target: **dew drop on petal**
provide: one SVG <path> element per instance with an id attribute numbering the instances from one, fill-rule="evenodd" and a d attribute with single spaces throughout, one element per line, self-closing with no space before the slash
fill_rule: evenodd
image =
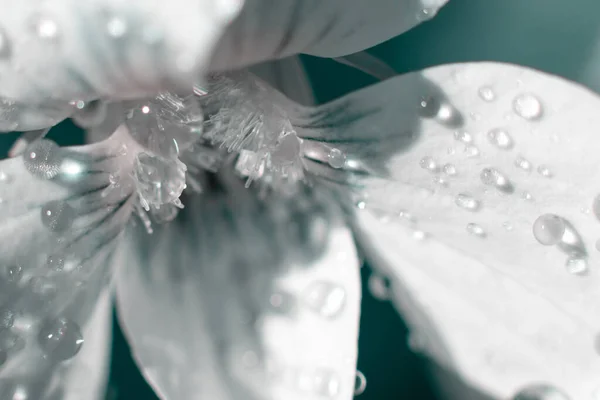
<path id="1" fill-rule="evenodd" d="M 480 178 L 483 184 L 490 186 L 493 186 L 500 191 L 507 193 L 511 193 L 514 192 L 514 187 L 508 178 L 502 173 L 498 170 L 494 168 L 484 168 L 480 174 Z"/>
<path id="2" fill-rule="evenodd" d="M 419 106 L 418 110 L 421 117 L 426 118 L 434 118 L 438 113 L 440 109 L 441 105 L 439 101 L 435 97 L 429 96 L 431 97 L 422 97 L 419 102 Z"/>
<path id="3" fill-rule="evenodd" d="M 566 262 L 566 269 L 569 274 L 576 275 L 586 275 L 588 271 L 588 263 L 587 259 L 582 257 L 575 256 L 573 257 L 569 257 Z"/>
<path id="4" fill-rule="evenodd" d="M 455 203 L 461 208 L 465 209 L 465 210 L 474 212 L 480 210 L 481 202 L 470 195 L 465 193 L 461 193 L 456 196 Z"/>
<path id="5" fill-rule="evenodd" d="M 46 260 L 46 264 L 49 269 L 54 271 L 56 272 L 60 272 L 64 270 L 65 264 L 65 257 L 61 254 L 53 254 L 48 256 Z"/>
<path id="6" fill-rule="evenodd" d="M 62 155 L 60 147 L 55 143 L 47 139 L 43 139 L 35 142 L 30 145 L 23 154 L 23 158 L 26 169 L 35 176 L 46 179 L 51 179 L 57 176 L 60 171 L 60 167 L 62 162 Z"/>
<path id="7" fill-rule="evenodd" d="M 367 381 L 365 376 L 362 372 L 357 370 L 356 373 L 354 389 L 354 396 L 358 396 L 364 393 L 366 389 L 367 385 Z"/>
<path id="8" fill-rule="evenodd" d="M 425 157 L 424 157 L 420 160 L 419 164 L 422 168 L 432 172 L 436 172 L 438 170 L 438 166 L 436 162 L 432 157 L 428 156 Z"/>
<path id="9" fill-rule="evenodd" d="M 426 21 L 431 19 L 436 15 L 437 11 L 436 9 L 428 7 L 424 8 L 422 8 L 417 14 L 417 21 L 422 22 Z"/>
<path id="10" fill-rule="evenodd" d="M 537 170 L 540 175 L 546 178 L 551 178 L 555 175 L 553 173 L 548 166 L 544 165 L 540 165 Z"/>
<path id="11" fill-rule="evenodd" d="M 558 389 L 550 385 L 540 384 L 534 384 L 520 390 L 513 396 L 511 400 L 571 400 L 568 396 Z"/>
<path id="12" fill-rule="evenodd" d="M 66 231 L 71 228 L 76 216 L 75 210 L 67 203 L 63 201 L 52 201 L 45 204 L 41 209 L 41 218 L 43 225 L 53 232 L 61 233 Z"/>
<path id="13" fill-rule="evenodd" d="M 16 283 L 16 282 L 20 281 L 23 275 L 23 269 L 21 266 L 17 265 L 11 265 L 4 268 L 3 275 L 6 280 L 10 282 Z"/>
<path id="14" fill-rule="evenodd" d="M 366 209 L 367 205 L 368 204 L 364 201 L 362 200 L 357 202 L 356 203 L 356 207 L 361 210 L 362 210 Z"/>
<path id="15" fill-rule="evenodd" d="M 326 318 L 335 318 L 341 314 L 344 309 L 346 302 L 346 292 L 343 287 L 340 286 L 331 282 L 321 281 L 316 281 L 309 286 L 304 294 L 303 299 L 306 306 Z"/>
<path id="16" fill-rule="evenodd" d="M 111 16 L 107 21 L 106 26 L 106 30 L 109 36 L 116 39 L 124 37 L 127 33 L 128 29 L 127 21 L 123 17 L 119 16 Z"/>
<path id="17" fill-rule="evenodd" d="M 541 244 L 547 246 L 557 245 L 561 240 L 566 230 L 566 225 L 564 219 L 554 214 L 544 214 L 536 219 L 533 225 L 533 234 L 536 240 Z"/>
<path id="18" fill-rule="evenodd" d="M 484 238 L 487 236 L 487 235 L 484 229 L 479 225 L 475 223 L 468 223 L 466 227 L 466 231 L 470 234 L 477 237 Z"/>
<path id="19" fill-rule="evenodd" d="M 516 97 L 513 102 L 513 109 L 517 115 L 527 120 L 537 120 L 541 118 L 543 114 L 543 107 L 541 102 L 538 97 L 534 95 L 529 93 L 524 93 L 526 94 L 521 94 Z"/>
<path id="20" fill-rule="evenodd" d="M 492 102 L 496 99 L 496 95 L 494 91 L 491 87 L 487 86 L 482 86 L 478 91 L 479 97 L 483 100 L 487 102 Z"/>
<path id="21" fill-rule="evenodd" d="M 477 146 L 471 145 L 469 145 L 465 147 L 464 151 L 467 156 L 467 157 L 471 158 L 478 157 L 480 154 L 479 148 Z"/>
<path id="22" fill-rule="evenodd" d="M 34 23 L 33 23 L 35 34 L 41 39 L 49 41 L 56 41 L 60 35 L 60 31 L 58 23 L 55 20 L 48 16 L 40 15 L 35 16 Z"/>
<path id="23" fill-rule="evenodd" d="M 454 164 L 445 164 L 443 167 L 443 171 L 446 175 L 450 176 L 454 176 L 457 175 L 457 170 Z"/>
<path id="24" fill-rule="evenodd" d="M 521 194 L 521 198 L 524 200 L 529 201 L 533 201 L 533 196 L 527 191 L 523 191 Z"/>
<path id="25" fill-rule="evenodd" d="M 506 130 L 500 128 L 496 128 L 489 131 L 487 135 L 488 139 L 491 144 L 499 149 L 505 150 L 509 150 L 513 148 L 514 144 L 513 140 Z"/>
<path id="26" fill-rule="evenodd" d="M 530 172 L 532 170 L 532 166 L 531 162 L 524 158 L 524 157 L 520 155 L 515 158 L 514 165 L 518 168 L 524 171 Z"/>
<path id="27" fill-rule="evenodd" d="M 331 167 L 337 169 L 343 168 L 345 166 L 346 162 L 346 154 L 340 150 L 336 148 L 334 148 L 329 151 L 328 158 L 328 162 Z"/>
<path id="28" fill-rule="evenodd" d="M 63 317 L 44 321 L 39 329 L 38 338 L 38 344 L 48 358 L 56 362 L 65 361 L 74 357 L 80 350 L 84 342 L 80 328 L 75 322 Z"/>
<path id="29" fill-rule="evenodd" d="M 473 139 L 472 135 L 468 132 L 464 131 L 455 131 L 453 135 L 455 139 L 456 140 L 467 144 L 472 143 Z"/>
<path id="30" fill-rule="evenodd" d="M 369 278 L 367 283 L 369 291 L 373 297 L 381 301 L 388 300 L 390 298 L 391 284 L 390 280 L 382 275 L 376 274 L 372 274 Z"/>

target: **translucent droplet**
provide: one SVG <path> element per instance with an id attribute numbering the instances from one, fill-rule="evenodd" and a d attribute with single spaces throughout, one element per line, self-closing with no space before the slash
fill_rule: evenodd
<path id="1" fill-rule="evenodd" d="M 540 175 L 546 178 L 551 178 L 555 175 L 553 173 L 548 166 L 544 165 L 540 165 L 537 170 Z"/>
<path id="2" fill-rule="evenodd" d="M 83 345 L 84 341 L 80 328 L 76 323 L 66 318 L 57 318 L 44 321 L 40 328 L 38 335 L 38 343 L 48 358 L 56 362 L 65 361 L 74 357 L 79 351 Z"/>
<path id="3" fill-rule="evenodd" d="M 46 264 L 49 269 L 54 271 L 59 272 L 63 271 L 65 266 L 65 258 L 63 255 L 59 254 L 53 254 L 49 256 L 48 256 L 46 260 Z"/>
<path id="4" fill-rule="evenodd" d="M 506 130 L 500 128 L 496 128 L 489 131 L 487 135 L 489 142 L 494 146 L 500 149 L 505 150 L 513 149 L 514 143 L 511 137 Z"/>
<path id="5" fill-rule="evenodd" d="M 419 164 L 422 168 L 430 171 L 433 172 L 437 171 L 438 167 L 437 163 L 435 161 L 432 157 L 426 156 L 427 157 L 423 157 L 420 161 Z"/>
<path id="6" fill-rule="evenodd" d="M 368 280 L 368 285 L 369 291 L 373 297 L 381 301 L 389 300 L 390 296 L 391 286 L 391 281 L 387 278 L 378 274 L 372 274 Z"/>
<path id="7" fill-rule="evenodd" d="M 567 259 L 566 266 L 567 272 L 573 275 L 586 275 L 588 271 L 588 262 L 586 258 L 580 257 L 570 257 Z"/>
<path id="8" fill-rule="evenodd" d="M 421 22 L 423 22 L 431 19 L 436 15 L 437 11 L 436 9 L 427 7 L 429 8 L 424 8 L 420 10 L 417 14 L 417 20 Z"/>
<path id="9" fill-rule="evenodd" d="M 346 154 L 340 150 L 335 148 L 331 149 L 328 155 L 328 162 L 331 167 L 337 169 L 342 168 L 345 166 L 346 160 Z"/>
<path id="10" fill-rule="evenodd" d="M 10 176 L 5 172 L 4 171 L 0 171 L 0 183 L 7 183 L 11 181 Z"/>
<path id="11" fill-rule="evenodd" d="M 134 169 L 134 174 L 137 191 L 142 201 L 149 206 L 157 208 L 165 204 L 171 203 L 178 199 L 186 186 L 185 174 L 186 170 L 185 165 L 176 159 L 168 159 L 158 156 L 151 155 L 147 153 L 139 153 L 136 158 Z"/>
<path id="12" fill-rule="evenodd" d="M 530 120 L 537 120 L 541 118 L 543 114 L 543 107 L 541 101 L 534 95 L 529 93 L 525 93 L 517 96 L 513 102 L 513 108 L 516 114 L 525 119 Z"/>
<path id="13" fill-rule="evenodd" d="M 438 113 L 441 106 L 440 102 L 434 97 L 422 97 L 419 103 L 419 115 L 424 118 L 434 118 Z"/>
<path id="14" fill-rule="evenodd" d="M 475 223 L 468 223 L 466 227 L 466 231 L 470 234 L 481 238 L 485 238 L 487 235 L 484 229 L 479 225 Z"/>
<path id="15" fill-rule="evenodd" d="M 443 167 L 443 171 L 446 175 L 450 176 L 454 176 L 457 174 L 457 170 L 455 166 L 452 164 L 445 164 Z"/>
<path id="16" fill-rule="evenodd" d="M 123 17 L 119 16 L 113 16 L 108 19 L 106 25 L 106 29 L 109 36 L 115 38 L 120 38 L 124 37 L 127 33 L 128 29 L 127 21 Z"/>
<path id="17" fill-rule="evenodd" d="M 361 210 L 362 210 L 366 209 L 367 205 L 367 203 L 366 202 L 361 200 L 356 203 L 356 207 Z"/>
<path id="18" fill-rule="evenodd" d="M 556 245 L 561 241 L 566 229 L 566 225 L 564 219 L 554 214 L 544 214 L 536 219 L 533 225 L 533 235 L 540 244 L 548 246 Z"/>
<path id="19" fill-rule="evenodd" d="M 160 208 L 151 210 L 153 220 L 157 223 L 162 224 L 170 222 L 176 219 L 179 212 L 179 208 L 172 204 L 164 204 L 160 206 Z"/>
<path id="20" fill-rule="evenodd" d="M 11 265 L 4 268 L 4 277 L 7 281 L 16 283 L 16 282 L 20 281 L 23 275 L 23 270 L 21 266 L 17 265 Z"/>
<path id="21" fill-rule="evenodd" d="M 471 158 L 478 157 L 480 154 L 479 148 L 477 146 L 471 145 L 469 145 L 465 147 L 464 151 L 467 156 L 467 157 Z"/>
<path id="22" fill-rule="evenodd" d="M 481 171 L 480 178 L 485 185 L 492 186 L 501 191 L 506 193 L 510 193 L 514 192 L 514 187 L 508 178 L 498 170 L 494 168 L 486 168 Z"/>
<path id="23" fill-rule="evenodd" d="M 454 135 L 455 140 L 468 144 L 472 142 L 473 141 L 473 137 L 472 136 L 469 132 L 463 131 L 455 131 L 453 135 Z"/>
<path id="24" fill-rule="evenodd" d="M 48 16 L 39 15 L 34 18 L 34 27 L 36 35 L 41 39 L 51 41 L 57 40 L 60 35 L 60 30 L 57 22 L 53 19 Z"/>
<path id="25" fill-rule="evenodd" d="M 67 203 L 63 201 L 52 201 L 45 204 L 41 209 L 41 218 L 43 225 L 47 227 L 51 231 L 60 233 L 65 232 L 71 228 L 76 216 L 75 210 Z"/>
<path id="26" fill-rule="evenodd" d="M 495 100 L 496 99 L 496 95 L 494 91 L 491 87 L 487 86 L 482 86 L 484 87 L 479 88 L 478 93 L 480 98 L 483 100 L 487 102 L 491 102 Z"/>
<path id="27" fill-rule="evenodd" d="M 434 183 L 440 186 L 446 187 L 448 186 L 448 182 L 447 179 L 441 176 L 436 176 L 432 179 L 433 183 Z"/>
<path id="28" fill-rule="evenodd" d="M 83 104 L 83 107 L 76 106 L 78 110 L 71 117 L 76 124 L 82 128 L 87 129 L 100 126 L 106 119 L 108 111 L 107 103 L 102 101 L 91 101 Z"/>
<path id="29" fill-rule="evenodd" d="M 468 211 L 474 212 L 479 210 L 481 206 L 481 202 L 474 198 L 468 194 L 462 193 L 458 194 L 455 200 L 456 205 Z"/>
<path id="30" fill-rule="evenodd" d="M 326 318 L 335 318 L 341 314 L 346 304 L 346 292 L 343 287 L 340 286 L 331 282 L 321 281 L 317 281 L 310 285 L 303 297 L 303 301 L 309 308 Z"/>
<path id="31" fill-rule="evenodd" d="M 558 389 L 550 385 L 542 384 L 535 384 L 527 387 L 521 390 L 515 394 L 511 400 L 571 400 L 568 396 Z"/>
<path id="32" fill-rule="evenodd" d="M 533 197 L 528 191 L 524 191 L 523 193 L 522 191 L 521 198 L 524 200 L 529 201 L 533 201 Z"/>
<path id="33" fill-rule="evenodd" d="M 367 383 L 366 377 L 365 376 L 362 372 L 357 370 L 356 373 L 354 389 L 354 396 L 358 396 L 364 393 L 366 389 Z"/>
<path id="34" fill-rule="evenodd" d="M 23 154 L 23 158 L 26 169 L 35 176 L 46 179 L 51 179 L 57 176 L 60 171 L 60 167 L 62 162 L 62 152 L 58 145 L 50 140 L 42 139 L 31 144 Z"/>
<path id="35" fill-rule="evenodd" d="M 526 159 L 522 156 L 521 157 L 520 155 L 516 157 L 514 164 L 516 167 L 525 171 L 529 172 L 532 170 L 532 166 L 531 162 Z"/>

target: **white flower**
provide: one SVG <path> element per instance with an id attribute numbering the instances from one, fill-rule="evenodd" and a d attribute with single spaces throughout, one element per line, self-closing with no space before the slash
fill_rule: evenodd
<path id="1" fill-rule="evenodd" d="M 407 319 L 425 354 L 472 386 L 496 398 L 536 396 L 547 390 L 554 398 L 593 399 L 598 387 L 598 276 L 597 231 L 600 215 L 596 134 L 598 97 L 581 86 L 524 67 L 492 63 L 450 64 L 396 77 L 386 65 L 362 52 L 339 60 L 386 80 L 324 105 L 310 106 L 310 92 L 296 60 L 281 61 L 290 75 L 271 80 L 296 103 L 247 71 L 219 72 L 302 52 L 333 58 L 354 53 L 392 37 L 435 14 L 444 1 L 379 0 L 368 2 L 279 0 L 248 0 L 243 9 L 234 1 L 167 2 L 157 1 L 132 3 L 64 2 L 34 13 L 23 5 L 3 27 L 5 56 L 13 62 L 0 67 L 12 78 L 1 82 L 6 129 L 42 129 L 70 115 L 87 129 L 93 144 L 62 149 L 42 138 L 46 130 L 29 132 L 12 148 L 14 157 L 0 162 L 0 262 L 3 266 L 0 343 L 0 392 L 6 397 L 95 399 L 102 387 L 105 361 L 110 278 L 115 275 L 118 313 L 140 369 L 157 394 L 164 399 L 351 399 L 354 389 L 360 294 L 358 246 L 373 265 L 393 282 L 385 293 Z M 30 69 L 28 81 L 17 68 L 20 62 Z M 98 97 L 125 101 L 89 103 Z M 33 25 L 19 23 L 32 13 Z"/>

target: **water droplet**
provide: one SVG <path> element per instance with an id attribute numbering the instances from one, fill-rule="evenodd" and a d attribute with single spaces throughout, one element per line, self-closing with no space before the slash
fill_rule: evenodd
<path id="1" fill-rule="evenodd" d="M 108 107 L 106 102 L 100 101 L 93 101 L 89 102 L 84 102 L 81 108 L 78 101 L 76 106 L 77 110 L 71 117 L 76 124 L 82 128 L 87 129 L 100 126 L 106 119 L 108 112 Z"/>
<path id="2" fill-rule="evenodd" d="M 554 214 L 544 214 L 536 219 L 533 225 L 533 235 L 539 243 L 546 246 L 550 246 L 558 244 L 561 240 L 566 230 L 566 225 L 564 219 Z"/>
<path id="3" fill-rule="evenodd" d="M 525 93 L 518 96 L 514 99 L 513 104 L 513 108 L 516 114 L 523 118 L 527 120 L 537 120 L 541 118 L 543 114 L 543 107 L 541 101 L 534 95 L 529 93 Z"/>
<path id="4" fill-rule="evenodd" d="M 423 22 L 431 19 L 436 15 L 437 11 L 436 9 L 427 7 L 420 10 L 417 14 L 417 19 L 419 22 Z"/>
<path id="5" fill-rule="evenodd" d="M 540 384 L 535 384 L 527 387 L 519 391 L 513 396 L 512 400 L 571 400 L 568 396 L 561 391 L 554 387 L 550 385 Z"/>
<path id="6" fill-rule="evenodd" d="M 529 201 L 533 201 L 533 196 L 527 191 L 523 191 L 521 195 L 521 198 L 524 200 Z"/>
<path id="7" fill-rule="evenodd" d="M 41 348 L 47 356 L 54 361 L 65 361 L 74 357 L 79 351 L 83 345 L 84 341 L 80 328 L 76 323 L 66 318 L 57 318 L 44 321 L 40 328 L 38 335 L 38 342 Z"/>
<path id="8" fill-rule="evenodd" d="M 366 377 L 365 376 L 362 372 L 357 370 L 356 373 L 354 389 L 354 396 L 358 396 L 364 393 L 366 389 L 367 383 Z"/>
<path id="9" fill-rule="evenodd" d="M 124 37 L 127 33 L 128 29 L 127 21 L 123 17 L 119 16 L 113 16 L 108 19 L 106 24 L 106 28 L 108 35 L 114 38 L 120 38 Z"/>
<path id="10" fill-rule="evenodd" d="M 537 170 L 540 175 L 546 178 L 552 178 L 554 175 L 552 171 L 545 165 L 540 165 Z"/>
<path id="11" fill-rule="evenodd" d="M 361 210 L 362 210 L 366 209 L 367 205 L 365 201 L 359 201 L 356 203 L 356 207 Z"/>
<path id="12" fill-rule="evenodd" d="M 65 258 L 63 255 L 59 254 L 52 254 L 54 255 L 49 255 L 46 260 L 46 264 L 49 269 L 52 270 L 56 272 L 60 272 L 64 270 L 65 264 Z"/>
<path id="13" fill-rule="evenodd" d="M 471 158 L 478 157 L 480 154 L 479 148 L 473 145 L 469 145 L 465 147 L 464 151 L 467 156 L 467 157 Z"/>
<path id="14" fill-rule="evenodd" d="M 567 272 L 573 275 L 586 275 L 588 271 L 588 264 L 587 259 L 578 256 L 574 256 L 567 259 L 566 266 Z"/>
<path id="15" fill-rule="evenodd" d="M 446 175 L 450 176 L 454 176 L 457 175 L 457 171 L 456 167 L 452 164 L 445 164 L 443 167 L 443 171 Z"/>
<path id="16" fill-rule="evenodd" d="M 331 149 L 328 155 L 328 162 L 331 167 L 337 169 L 343 168 L 345 166 L 346 162 L 346 154 L 340 150 L 335 148 Z"/>
<path id="17" fill-rule="evenodd" d="M 472 142 L 473 141 L 473 137 L 472 136 L 469 132 L 463 131 L 455 131 L 453 135 L 454 135 L 455 140 L 468 144 Z"/>
<path id="18" fill-rule="evenodd" d="M 520 155 L 516 157 L 514 164 L 516 167 L 525 171 L 529 172 L 532 170 L 532 166 L 531 162 L 526 159 L 522 156 L 521 157 Z"/>
<path id="19" fill-rule="evenodd" d="M 21 280 L 21 279 L 23 275 L 23 270 L 21 266 L 17 265 L 11 265 L 4 268 L 4 277 L 7 281 L 15 283 Z"/>
<path id="20" fill-rule="evenodd" d="M 60 35 L 60 30 L 57 22 L 53 19 L 48 16 L 39 15 L 35 17 L 34 24 L 34 29 L 37 36 L 41 39 L 49 41 L 53 41 L 57 40 Z"/>
<path id="21" fill-rule="evenodd" d="M 468 223 L 466 227 L 466 231 L 470 234 L 481 238 L 485 238 L 487 235 L 484 229 L 479 225 L 475 223 Z"/>
<path id="22" fill-rule="evenodd" d="M 497 189 L 505 193 L 514 193 L 514 187 L 508 178 L 498 170 L 494 168 L 486 168 L 481 171 L 480 178 L 483 184 L 490 186 L 493 186 Z"/>
<path id="23" fill-rule="evenodd" d="M 502 224 L 505 230 L 508 231 L 512 231 L 514 230 L 514 226 L 509 222 L 507 221 Z"/>
<path id="24" fill-rule="evenodd" d="M 468 194 L 462 193 L 458 194 L 455 200 L 456 205 L 468 211 L 474 212 L 479 210 L 481 206 L 481 202 L 474 198 Z"/>
<path id="25" fill-rule="evenodd" d="M 478 93 L 480 98 L 483 100 L 487 102 L 491 102 L 495 100 L 496 99 L 496 95 L 494 91 L 491 87 L 487 86 L 482 86 L 484 87 L 479 88 Z"/>
<path id="26" fill-rule="evenodd" d="M 388 278 L 378 274 L 372 274 L 368 280 L 368 285 L 369 291 L 373 297 L 381 301 L 389 300 L 390 296 L 391 286 L 391 282 Z"/>
<path id="27" fill-rule="evenodd" d="M 432 172 L 436 172 L 438 170 L 438 166 L 436 162 L 432 157 L 428 156 L 424 157 L 420 160 L 419 165 L 424 169 L 428 170 Z"/>
<path id="28" fill-rule="evenodd" d="M 441 106 L 440 102 L 434 97 L 424 97 L 420 99 L 419 106 L 419 115 L 424 118 L 434 118 L 438 113 Z"/>
<path id="29" fill-rule="evenodd" d="M 71 228 L 76 216 L 75 210 L 67 203 L 63 201 L 52 201 L 45 204 L 41 209 L 41 218 L 43 225 L 47 227 L 50 231 L 61 233 L 66 231 Z"/>
<path id="30" fill-rule="evenodd" d="M 500 128 L 496 128 L 489 131 L 487 135 L 488 139 L 492 145 L 500 149 L 504 150 L 508 150 L 513 148 L 514 144 L 513 140 L 506 130 Z"/>
<path id="31" fill-rule="evenodd" d="M 309 286 L 303 298 L 304 303 L 311 309 L 326 318 L 335 318 L 341 314 L 345 306 L 346 300 L 346 292 L 343 287 L 330 282 L 322 281 L 317 281 Z"/>
<path id="32" fill-rule="evenodd" d="M 7 183 L 11 181 L 10 176 L 5 172 L 4 171 L 0 171 L 0 183 Z"/>
<path id="33" fill-rule="evenodd" d="M 23 158 L 26 169 L 31 173 L 37 177 L 47 179 L 51 179 L 57 176 L 60 171 L 60 167 L 62 160 L 62 152 L 57 144 L 49 140 L 43 139 L 35 142 L 28 146 L 26 151 L 23 154 Z"/>
<path id="34" fill-rule="evenodd" d="M 173 221 L 177 216 L 179 212 L 179 208 L 172 204 L 163 204 L 157 209 L 151 209 L 152 218 L 156 223 L 163 224 Z"/>

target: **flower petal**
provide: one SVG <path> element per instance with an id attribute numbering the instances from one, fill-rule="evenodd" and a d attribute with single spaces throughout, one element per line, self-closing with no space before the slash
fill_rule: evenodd
<path id="1" fill-rule="evenodd" d="M 571 2 L 556 0 L 507 0 L 500 2 L 483 2 L 476 0 L 463 0 L 449 3 L 433 22 L 409 33 L 383 46 L 380 51 L 399 71 L 411 71 L 441 64 L 471 61 L 489 60 L 514 63 L 531 67 L 559 75 L 584 84 L 596 90 L 600 90 L 600 25 L 597 15 L 600 11 L 600 3 L 594 0 L 578 0 Z"/>
<path id="2" fill-rule="evenodd" d="M 597 238 L 599 223 L 592 210 L 599 214 L 598 181 L 600 170 L 597 154 L 600 140 L 596 132 L 600 100 L 595 94 L 573 83 L 526 68 L 492 63 L 447 65 L 389 80 L 297 117 L 306 137 L 318 138 L 336 146 L 346 154 L 345 168 L 335 177 L 349 179 L 357 197 L 356 226 L 367 256 L 395 282 L 395 302 L 424 341 L 425 351 L 443 365 L 457 372 L 470 384 L 499 398 L 509 397 L 529 384 L 548 383 L 575 399 L 591 398 L 596 387 L 600 364 L 598 346 L 600 293 L 597 289 L 600 278 Z"/>
<path id="3" fill-rule="evenodd" d="M 317 0 L 247 0 L 239 16 L 227 30 L 216 49 L 212 64 L 214 69 L 229 69 L 243 66 L 261 61 L 298 53 L 306 53 L 320 56 L 333 57 L 354 53 L 373 46 L 397 35 L 434 16 L 439 8 L 445 4 L 448 0 L 377 0 L 373 2 L 338 0 L 323 1 Z"/>
<path id="4" fill-rule="evenodd" d="M 293 56 L 281 60 L 277 60 L 268 62 L 254 66 L 250 71 L 284 94 L 289 98 L 303 105 L 313 105 L 315 102 L 314 94 L 307 74 L 299 57 Z"/>
<path id="5" fill-rule="evenodd" d="M 133 98 L 155 93 L 166 87 L 191 87 L 208 61 L 212 48 L 225 26 L 239 11 L 242 1 L 180 0 L 166 2 L 159 0 L 137 0 L 124 3 L 110 0 L 97 0 L 85 1 L 61 0 L 43 5 L 34 0 L 11 4 L 0 18 L 0 59 L 7 62 L 0 63 L 0 74 L 3 78 L 0 96 L 22 104 L 43 105 L 102 97 Z"/>
<path id="6" fill-rule="evenodd" d="M 339 224 L 339 216 L 328 202 L 329 197 L 314 197 L 311 191 L 288 200 L 271 196 L 263 201 L 258 199 L 256 190 L 244 188 L 243 182 L 226 175 L 210 176 L 211 191 L 202 196 L 188 197 L 185 208 L 174 222 L 164 226 L 151 236 L 135 234 L 128 236 L 135 240 L 122 248 L 117 286 L 119 318 L 140 368 L 159 396 L 164 399 L 256 399 L 269 398 L 301 399 L 332 395 L 345 399 L 352 398 L 354 380 L 360 295 L 358 263 L 351 233 Z"/>
<path id="7" fill-rule="evenodd" d="M 60 148 L 48 140 L 33 142 L 20 157 L 0 161 L 0 242 L 2 246 L 0 253 L 0 311 L 2 316 L 0 330 L 0 352 L 2 359 L 0 370 L 0 398 L 11 398 L 16 390 L 27 393 L 28 398 L 45 399 L 63 391 L 70 364 L 61 362 L 75 357 L 81 347 L 81 340 L 87 340 L 87 326 L 102 290 L 110 282 L 111 272 L 109 262 L 113 251 L 131 211 L 131 191 L 108 191 L 112 174 L 124 169 L 122 149 L 133 141 L 122 128 L 109 139 L 100 143 L 82 147 Z M 91 383 L 102 376 L 102 370 L 87 373 Z M 91 347 L 98 346 L 92 338 Z M 94 330 L 92 337 L 102 332 Z M 102 367 L 99 361 L 93 364 Z"/>

